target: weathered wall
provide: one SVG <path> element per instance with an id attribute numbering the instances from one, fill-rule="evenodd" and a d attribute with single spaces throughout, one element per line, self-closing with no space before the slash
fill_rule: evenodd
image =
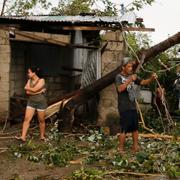
<path id="1" fill-rule="evenodd" d="M 73 65 L 72 60 L 72 49 L 58 46 L 42 44 L 30 44 L 28 50 L 28 58 L 26 62 L 26 67 L 36 66 L 41 68 L 43 71 L 44 76 L 46 81 L 47 89 L 47 94 L 48 100 L 52 100 L 68 92 L 75 87 L 72 85 L 73 80 L 72 71 L 68 71 L 63 69 L 66 68 L 72 68 Z"/>
<path id="2" fill-rule="evenodd" d="M 113 125 L 117 126 L 117 124 L 119 120 L 119 116 L 117 106 L 117 94 L 115 86 L 115 84 L 112 84 L 104 89 L 100 94 L 100 100 L 98 109 L 99 113 L 98 124 L 102 126 L 109 126 Z M 105 51 L 102 56 L 102 76 L 103 76 L 115 69 L 120 64 L 123 54 L 124 47 L 123 43 L 123 39 L 120 31 L 115 31 L 117 32 L 107 32 L 104 37 L 104 39 L 108 41 L 108 45 Z"/>
<path id="3" fill-rule="evenodd" d="M 45 78 L 47 86 L 47 95 L 48 101 L 53 101 L 59 97 L 60 97 L 66 94 L 71 91 L 73 90 L 71 89 L 76 89 L 76 82 L 77 78 L 76 77 L 62 76 L 48 76 L 48 77 L 46 76 Z"/>
<path id="4" fill-rule="evenodd" d="M 11 97 L 15 95 L 25 95 L 24 87 L 26 82 L 27 76 L 26 78 L 25 66 L 25 62 L 26 50 L 29 48 L 23 43 L 11 43 L 11 57 L 10 74 L 10 95 Z"/>
<path id="5" fill-rule="evenodd" d="M 8 114 L 9 104 L 9 96 L 10 90 L 9 83 L 10 79 L 9 75 L 10 67 L 10 55 L 11 51 L 9 43 L 9 36 L 8 32 L 5 31 L 0 29 L 0 122 L 6 121 L 5 120 Z"/>
<path id="6" fill-rule="evenodd" d="M 31 43 L 19 41 L 13 41 L 9 42 L 9 33 L 0 29 L 0 122 L 4 122 L 8 115 L 9 111 L 10 97 L 17 96 L 21 96 L 25 97 L 24 86 L 27 80 L 27 68 L 33 66 L 37 66 L 43 69 L 45 73 L 45 77 L 47 84 L 48 91 L 47 92 L 47 96 L 49 101 L 56 99 L 56 98 L 65 94 L 72 90 L 77 88 L 79 80 L 79 76 L 74 78 L 72 75 L 72 71 L 65 71 L 63 67 L 72 68 L 72 50 L 67 48 L 63 48 L 59 46 L 47 45 L 43 44 Z"/>
<path id="7" fill-rule="evenodd" d="M 15 95 L 20 96 L 25 96 L 24 86 L 27 80 L 27 69 L 32 66 L 36 66 L 42 68 L 44 76 L 47 86 L 47 97 L 49 101 L 56 99 L 56 98 L 65 94 L 72 90 L 77 88 L 77 84 L 76 82 L 80 77 L 72 77 L 72 71 L 63 71 L 63 67 L 71 68 L 72 66 L 71 49 L 65 48 L 58 46 L 49 45 L 33 43 L 28 43 L 15 41 L 11 42 L 11 52 L 10 85 L 10 95 L 11 97 Z"/>

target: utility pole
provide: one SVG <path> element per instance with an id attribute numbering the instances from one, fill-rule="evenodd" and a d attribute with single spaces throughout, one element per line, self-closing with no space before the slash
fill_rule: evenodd
<path id="1" fill-rule="evenodd" d="M 125 14 L 125 8 L 123 3 L 121 4 L 120 5 L 121 9 L 120 7 L 120 12 L 122 16 Z"/>

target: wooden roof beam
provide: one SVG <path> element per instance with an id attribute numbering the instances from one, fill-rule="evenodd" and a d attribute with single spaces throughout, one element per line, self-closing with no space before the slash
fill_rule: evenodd
<path id="1" fill-rule="evenodd" d="M 96 26 L 63 26 L 62 29 L 65 30 L 79 30 L 84 31 L 84 30 L 88 31 L 92 31 L 105 30 L 117 30 L 121 28 L 119 27 L 120 28 L 116 27 L 108 27 L 98 26 L 100 27 Z M 154 28 L 150 28 L 136 27 L 123 27 L 122 30 L 125 31 L 143 31 L 152 32 L 156 30 Z"/>
<path id="2" fill-rule="evenodd" d="M 66 40 L 67 41 L 63 41 L 63 38 L 62 40 L 58 40 L 50 38 L 44 37 L 35 33 L 27 32 L 23 31 L 15 30 L 15 37 L 17 34 L 19 38 L 15 39 L 17 38 L 11 38 L 11 40 L 23 41 L 27 41 L 43 43 L 48 43 L 61 46 L 73 48 L 77 48 L 92 49 L 97 49 L 100 47 L 92 46 L 77 44 L 72 44 Z"/>
<path id="3" fill-rule="evenodd" d="M 56 39 L 50 38 L 48 36 L 48 39 L 45 35 L 43 38 L 43 34 L 42 32 L 42 36 L 39 34 L 34 33 L 30 32 L 21 31 L 17 30 L 15 30 L 15 38 L 13 39 L 20 40 L 27 40 L 38 41 L 48 43 L 57 44 L 55 45 L 66 46 L 70 44 L 68 42 L 64 42 L 59 40 L 54 40 Z M 17 35 L 17 39 L 16 37 Z"/>
<path id="4" fill-rule="evenodd" d="M 154 28 L 150 28 L 136 27 L 125 27 L 121 30 L 126 31 L 136 31 L 149 32 L 153 32 L 156 30 Z"/>

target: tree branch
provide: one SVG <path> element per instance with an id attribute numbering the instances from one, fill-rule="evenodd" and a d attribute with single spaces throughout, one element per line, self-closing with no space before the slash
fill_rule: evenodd
<path id="1" fill-rule="evenodd" d="M 1 11 L 1 16 L 5 15 L 4 14 L 5 7 L 7 0 L 4 0 L 3 3 Z"/>

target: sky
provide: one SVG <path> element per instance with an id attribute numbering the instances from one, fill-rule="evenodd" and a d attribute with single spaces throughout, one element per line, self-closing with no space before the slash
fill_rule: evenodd
<path id="1" fill-rule="evenodd" d="M 180 19 L 179 21 L 180 13 L 180 0 L 155 0 L 155 2 L 150 6 L 151 5 L 146 5 L 141 9 L 139 11 L 135 12 L 137 16 L 143 18 L 145 27 L 150 28 L 154 28 L 156 32 L 148 32 L 148 34 L 151 38 L 152 42 L 153 45 L 158 43 L 177 33 L 180 29 Z M 120 9 L 120 4 L 123 3 L 125 7 L 128 5 L 129 8 L 132 1 L 133 0 L 111 0 L 111 2 L 115 3 L 117 8 Z M 99 7 L 103 4 L 97 4 L 97 7 Z"/>
<path id="2" fill-rule="evenodd" d="M 173 35 L 179 31 L 180 31 L 180 19 L 179 21 L 180 13 L 180 0 L 155 0 L 155 2 L 151 6 L 147 5 L 140 10 L 141 11 L 136 12 L 137 17 L 142 17 L 144 21 L 145 27 L 150 28 L 154 28 L 156 32 L 149 32 L 150 38 L 153 42 L 152 44 L 156 44 L 168 38 L 168 37 Z M 120 8 L 120 4 L 123 3 L 126 7 L 130 2 L 131 4 L 132 0 L 112 0 L 110 1 L 116 4 L 118 9 Z M 55 4 L 59 1 L 57 0 L 51 0 L 52 3 Z M 100 4 L 96 3 L 99 8 L 103 4 Z M 0 7 L 2 4 L 3 0 L 0 0 Z"/>
<path id="3" fill-rule="evenodd" d="M 148 33 L 150 36 L 153 42 L 153 44 L 156 44 L 164 40 L 180 31 L 180 19 L 179 21 L 180 13 L 180 0 L 155 0 L 155 4 L 154 2 L 151 6 L 147 5 L 142 9 L 138 12 L 136 12 L 136 13 L 138 17 L 142 17 L 144 21 L 145 27 L 150 28 L 154 28 L 155 30 L 155 32 L 150 32 Z M 129 0 L 111 0 L 118 5 L 119 1 L 124 2 L 125 6 L 128 4 L 128 1 Z M 133 2 L 131 1 L 129 1 L 129 2 Z"/>
<path id="4" fill-rule="evenodd" d="M 144 20 L 144 23 L 146 27 L 155 28 L 155 32 L 152 32 L 150 33 L 152 37 L 153 43 L 158 43 L 164 40 L 180 31 L 180 19 L 179 21 L 180 15 L 180 0 L 155 0 L 158 2 L 156 3 L 155 3 L 151 6 L 147 6 L 141 10 L 138 14 L 141 18 L 142 16 Z"/>

